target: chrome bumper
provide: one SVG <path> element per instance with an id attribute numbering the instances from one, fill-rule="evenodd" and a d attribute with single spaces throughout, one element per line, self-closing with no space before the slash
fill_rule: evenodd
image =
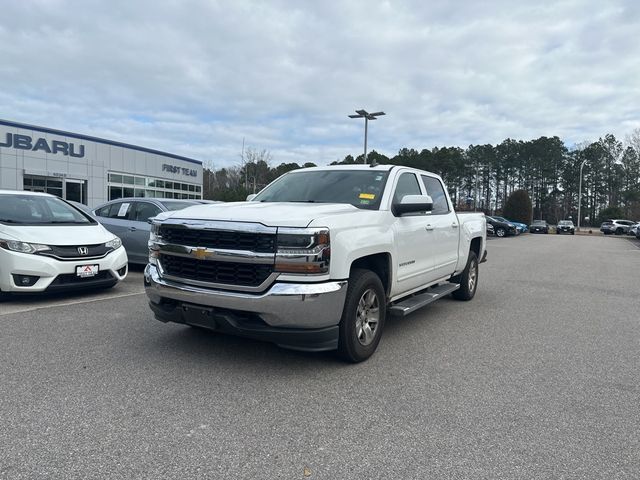
<path id="1" fill-rule="evenodd" d="M 272 327 L 284 328 L 315 329 L 338 325 L 341 317 L 347 290 L 347 281 L 336 281 L 313 284 L 299 283 L 275 283 L 266 292 L 259 294 L 208 289 L 176 282 L 161 277 L 156 266 L 149 264 L 145 269 L 144 276 L 145 290 L 152 303 L 159 304 L 163 298 L 196 305 L 255 313 L 267 324 Z"/>

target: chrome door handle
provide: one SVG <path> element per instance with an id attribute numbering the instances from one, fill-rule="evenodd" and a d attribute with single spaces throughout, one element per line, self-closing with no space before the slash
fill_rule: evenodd
<path id="1" fill-rule="evenodd" d="M 130 226 L 129 231 L 137 231 L 137 228 L 135 227 L 131 227 Z"/>
<path id="2" fill-rule="evenodd" d="M 434 230 L 434 226 L 430 224 L 429 224 L 425 226 L 425 230 L 430 231 Z"/>
<path id="3" fill-rule="evenodd" d="M 458 228 L 458 224 L 454 222 L 453 224 L 452 222 L 452 227 L 454 228 Z"/>

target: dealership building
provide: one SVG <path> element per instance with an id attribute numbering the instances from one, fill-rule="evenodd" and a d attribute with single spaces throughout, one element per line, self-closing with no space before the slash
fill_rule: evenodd
<path id="1" fill-rule="evenodd" d="M 51 193 L 65 199 L 82 203 L 94 207 L 109 200 L 124 197 L 145 197 L 191 199 L 202 199 L 203 166 L 201 161 L 169 153 L 90 136 L 8 121 L 0 120 L 0 189 L 25 190 Z"/>

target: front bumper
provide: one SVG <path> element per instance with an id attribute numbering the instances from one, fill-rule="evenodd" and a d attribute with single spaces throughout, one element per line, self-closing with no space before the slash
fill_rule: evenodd
<path id="1" fill-rule="evenodd" d="M 156 318 L 161 321 L 191 324 L 225 332 L 274 342 L 284 346 L 306 350 L 329 350 L 337 348 L 338 328 L 346 296 L 347 281 L 336 281 L 310 284 L 304 283 L 274 283 L 266 292 L 258 294 L 209 289 L 168 280 L 161 277 L 156 266 L 148 264 L 144 276 L 145 289 Z"/>
<path id="2" fill-rule="evenodd" d="M 34 293 L 110 286 L 124 279 L 127 273 L 127 257 L 125 248 L 121 247 L 99 259 L 79 259 L 68 261 L 64 261 L 45 256 L 15 252 L 0 249 L 0 290 L 4 292 L 19 293 Z M 81 279 L 76 276 L 76 266 L 89 265 L 99 265 L 99 276 Z M 27 276 L 38 277 L 37 281 L 31 286 L 22 286 L 17 284 L 15 280 L 16 276 Z"/>

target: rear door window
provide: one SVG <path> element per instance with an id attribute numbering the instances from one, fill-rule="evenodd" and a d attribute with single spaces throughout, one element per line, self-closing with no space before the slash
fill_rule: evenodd
<path id="1" fill-rule="evenodd" d="M 131 219 L 134 221 L 143 222 L 147 222 L 151 218 L 157 215 L 162 211 L 159 207 L 152 203 L 148 202 L 135 202 Z"/>

